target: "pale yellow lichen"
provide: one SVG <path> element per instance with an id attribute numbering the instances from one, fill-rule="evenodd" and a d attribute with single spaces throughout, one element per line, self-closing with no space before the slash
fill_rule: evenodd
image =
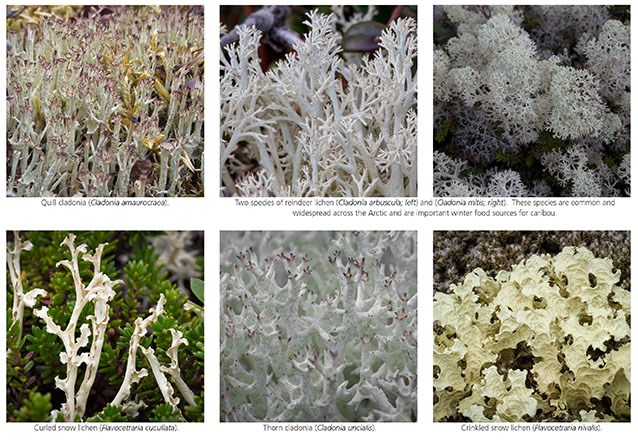
<path id="1" fill-rule="evenodd" d="M 475 421 L 518 421 L 528 418 L 544 420 L 578 419 L 599 421 L 625 417 L 629 412 L 630 393 L 629 292 L 619 287 L 620 272 L 615 270 L 610 259 L 597 258 L 586 248 L 567 247 L 555 257 L 547 255 L 533 256 L 514 266 L 511 271 L 501 271 L 494 280 L 479 268 L 468 274 L 461 285 L 452 285 L 452 294 L 435 293 L 434 300 L 435 340 L 434 356 L 435 420 L 457 419 L 460 415 Z M 611 402 L 611 414 L 603 414 L 595 403 L 605 399 Z"/>

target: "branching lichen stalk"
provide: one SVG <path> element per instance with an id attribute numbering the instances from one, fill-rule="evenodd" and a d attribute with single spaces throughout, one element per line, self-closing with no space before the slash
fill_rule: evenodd
<path id="1" fill-rule="evenodd" d="M 57 325 L 48 314 L 47 306 L 33 312 L 46 323 L 47 332 L 57 335 L 64 345 L 65 352 L 60 355 L 60 360 L 67 366 L 65 379 L 55 377 L 56 386 L 65 392 L 66 401 L 62 406 L 62 413 L 65 421 L 74 421 L 76 417 L 82 418 L 86 408 L 86 403 L 96 375 L 104 341 L 104 336 L 109 317 L 109 311 L 108 302 L 114 298 L 116 293 L 113 288 L 122 281 L 111 281 L 108 276 L 100 271 L 101 256 L 106 244 L 98 245 L 94 255 L 88 255 L 86 245 L 75 246 L 75 235 L 71 234 L 60 244 L 68 246 L 71 256 L 71 260 L 62 261 L 57 264 L 66 267 L 71 273 L 75 289 L 76 298 L 73 310 L 69 321 L 64 329 Z M 92 325 L 92 339 L 91 346 L 88 352 L 84 351 L 91 335 L 88 324 L 84 323 L 79 327 L 80 335 L 76 340 L 76 331 L 80 314 L 89 302 L 93 303 L 94 314 L 88 317 Z M 80 274 L 78 258 L 81 254 L 83 260 L 92 261 L 94 268 L 94 275 L 88 285 L 84 287 Z M 78 375 L 78 368 L 85 363 L 84 377 L 76 393 L 76 383 Z"/>

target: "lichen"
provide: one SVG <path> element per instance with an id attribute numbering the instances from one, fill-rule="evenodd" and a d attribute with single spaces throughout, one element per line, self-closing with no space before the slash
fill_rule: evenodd
<path id="1" fill-rule="evenodd" d="M 434 7 L 433 95 L 434 99 L 434 195 L 440 197 L 538 197 L 559 196 L 582 197 L 617 197 L 631 195 L 628 170 L 630 147 L 630 36 L 629 7 L 593 6 L 589 5 L 469 6 L 446 5 Z"/>
<path id="2" fill-rule="evenodd" d="M 11 310 L 7 322 L 10 338 L 7 345 L 8 363 L 7 371 L 8 421 L 30 421 L 30 414 L 38 421 L 194 421 L 203 421 L 203 293 L 191 296 L 169 281 L 171 271 L 162 267 L 149 238 L 161 234 L 128 232 L 124 233 L 102 232 L 83 233 L 39 232 L 14 233 L 7 253 L 13 257 L 9 263 L 9 306 L 12 297 L 22 299 L 21 315 Z"/>
<path id="3" fill-rule="evenodd" d="M 379 49 L 356 64 L 344 60 L 340 43 L 344 37 L 338 29 L 336 14 L 325 15 L 313 10 L 306 21 L 309 31 L 292 45 L 293 51 L 264 71 L 260 65 L 259 46 L 262 33 L 253 26 L 241 26 L 231 32 L 237 33 L 237 42 L 229 44 L 221 49 L 221 135 L 220 158 L 222 194 L 237 196 L 415 196 L 417 180 L 416 152 L 416 72 L 415 65 L 417 53 L 416 24 L 413 18 L 399 18 L 382 31 L 378 41 Z M 339 26 L 352 25 L 340 22 Z"/>
<path id="4" fill-rule="evenodd" d="M 417 411 L 416 345 L 417 341 L 416 242 L 415 232 L 305 232 L 239 233 L 223 232 L 222 237 L 221 316 L 221 421 L 404 421 L 416 421 Z"/>
<path id="5" fill-rule="evenodd" d="M 178 6 L 130 7 L 42 7 L 28 6 L 9 20 L 7 39 L 7 192 L 14 196 L 201 196 L 203 192 L 203 82 L 204 78 L 203 13 L 195 7 Z"/>
<path id="6" fill-rule="evenodd" d="M 619 287 L 620 272 L 614 269 L 611 259 L 596 258 L 587 248 L 565 247 L 557 256 L 533 255 L 515 265 L 510 271 L 501 270 L 492 278 L 480 267 L 467 274 L 462 284 L 451 284 L 450 293 L 437 292 L 434 297 L 434 421 L 607 421 L 628 419 L 630 411 L 630 292 Z"/>

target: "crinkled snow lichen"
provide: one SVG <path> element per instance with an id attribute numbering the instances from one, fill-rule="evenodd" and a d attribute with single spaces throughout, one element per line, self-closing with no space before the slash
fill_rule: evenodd
<path id="1" fill-rule="evenodd" d="M 417 54 L 416 23 L 410 18 L 395 20 L 380 36 L 379 49 L 359 64 L 348 64 L 340 57 L 342 36 L 337 29 L 337 17 L 312 11 L 308 16 L 309 31 L 302 40 L 292 45 L 294 50 L 264 73 L 257 56 L 261 33 L 253 27 L 238 27 L 238 41 L 221 49 L 221 178 L 224 194 L 240 196 L 416 196 L 417 187 L 416 144 L 416 58 Z"/>
<path id="2" fill-rule="evenodd" d="M 417 401 L 416 341 L 417 337 L 416 232 L 309 232 L 239 233 L 223 232 L 221 239 L 221 420 L 226 421 L 416 421 Z"/>
<path id="3" fill-rule="evenodd" d="M 451 293 L 436 292 L 434 299 L 434 421 L 599 421 L 628 420 L 630 412 L 630 292 L 618 286 L 620 272 L 614 269 L 611 259 L 596 258 L 587 248 L 566 247 L 557 256 L 534 255 L 516 265 L 509 271 L 501 271 L 493 278 L 479 268 L 466 275 L 463 284 L 451 286 Z"/>

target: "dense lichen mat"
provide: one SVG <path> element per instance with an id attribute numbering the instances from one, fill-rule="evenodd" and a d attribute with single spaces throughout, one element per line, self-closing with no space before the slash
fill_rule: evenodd
<path id="1" fill-rule="evenodd" d="M 434 101 L 434 196 L 466 197 L 470 196 L 509 197 L 531 196 L 608 197 L 630 196 L 630 6 L 556 5 L 510 6 L 501 5 L 469 6 L 447 5 L 434 7 L 433 95 Z"/>
<path id="2" fill-rule="evenodd" d="M 610 258 L 600 258 L 584 247 L 565 247 L 560 253 L 533 255 L 491 276 L 479 267 L 466 274 L 462 283 L 451 283 L 448 293 L 435 292 L 434 299 L 434 421 L 627 421 L 630 417 L 630 292 L 618 286 L 621 276 Z"/>
<path id="3" fill-rule="evenodd" d="M 203 196 L 204 105 L 203 92 L 204 70 L 204 28 L 203 7 L 133 6 L 81 7 L 27 6 L 11 9 L 7 23 L 7 192 L 14 196 Z"/>
<path id="4" fill-rule="evenodd" d="M 336 422 L 341 421 L 372 421 L 409 422 L 417 419 L 417 328 L 416 232 L 327 232 L 221 232 L 221 351 L 220 355 L 221 373 L 220 411 L 222 421 Z"/>
<path id="5" fill-rule="evenodd" d="M 377 7 L 332 7 L 330 12 L 313 7 L 302 16 L 305 26 L 303 35 L 285 27 L 254 26 L 255 16 L 270 17 L 269 24 L 281 14 L 290 14 L 291 7 L 273 6 L 254 12 L 253 22 L 222 30 L 222 48 L 220 52 L 221 78 L 220 101 L 221 110 L 220 143 L 221 191 L 224 196 L 360 197 L 365 196 L 398 197 L 417 196 L 417 82 L 416 63 L 417 53 L 416 8 L 398 7 L 401 15 L 382 23 L 376 21 Z M 263 58 L 269 47 L 276 47 L 279 58 L 268 64 Z M 367 50 L 352 51 L 355 40 L 363 44 Z M 356 39 L 352 34 L 354 29 L 360 33 Z"/>

